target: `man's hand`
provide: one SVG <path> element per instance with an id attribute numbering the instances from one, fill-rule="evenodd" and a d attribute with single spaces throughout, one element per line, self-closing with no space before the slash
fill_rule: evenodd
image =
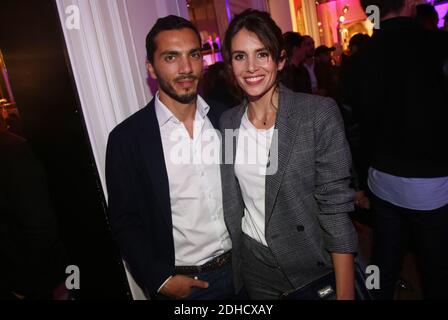
<path id="1" fill-rule="evenodd" d="M 370 209 L 370 202 L 368 197 L 366 197 L 364 191 L 359 191 L 357 192 L 356 192 L 354 200 L 355 206 L 356 206 L 362 209 L 366 209 L 366 210 Z"/>
<path id="2" fill-rule="evenodd" d="M 204 288 L 208 288 L 209 284 L 208 282 L 191 278 L 187 276 L 179 275 L 174 276 L 161 288 L 160 293 L 168 297 L 176 299 L 184 299 L 188 297 L 191 293 L 193 287 Z"/>

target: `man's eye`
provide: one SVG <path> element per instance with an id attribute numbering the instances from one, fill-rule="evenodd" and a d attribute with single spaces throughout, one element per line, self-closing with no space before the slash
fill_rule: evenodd
<path id="1" fill-rule="evenodd" d="M 173 55 L 166 55 L 164 60 L 167 62 L 170 62 L 176 59 L 174 58 L 177 56 Z"/>
<path id="2" fill-rule="evenodd" d="M 198 59 L 202 58 L 202 53 L 200 52 L 195 52 L 191 54 L 192 57 Z"/>

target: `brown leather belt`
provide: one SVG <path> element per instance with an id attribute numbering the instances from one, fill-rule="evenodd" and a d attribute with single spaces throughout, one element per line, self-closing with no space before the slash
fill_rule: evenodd
<path id="1" fill-rule="evenodd" d="M 176 274 L 188 275 L 192 275 L 210 272 L 219 269 L 231 262 L 231 251 L 229 251 L 219 256 L 200 266 L 176 266 L 175 269 Z"/>

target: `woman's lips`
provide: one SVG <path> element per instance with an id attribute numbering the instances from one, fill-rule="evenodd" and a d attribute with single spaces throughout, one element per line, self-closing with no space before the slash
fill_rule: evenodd
<path id="1" fill-rule="evenodd" d="M 262 74 L 261 76 L 257 76 L 247 77 L 244 78 L 245 82 L 249 85 L 257 85 L 261 83 L 264 79 L 264 77 Z"/>

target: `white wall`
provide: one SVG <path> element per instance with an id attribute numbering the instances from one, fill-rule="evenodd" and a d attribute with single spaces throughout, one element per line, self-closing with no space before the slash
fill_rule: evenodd
<path id="1" fill-rule="evenodd" d="M 291 13 L 290 9 L 289 0 L 268 0 L 268 4 L 271 15 L 273 19 L 282 30 L 283 33 L 288 31 L 292 31 L 293 27 L 291 17 Z"/>
<path id="2" fill-rule="evenodd" d="M 133 44 L 136 50 L 138 66 L 140 71 L 138 75 L 140 78 L 145 80 L 145 91 L 147 96 L 150 97 L 155 92 L 151 92 L 146 80 L 152 80 L 148 77 L 145 65 L 146 57 L 146 50 L 145 41 L 147 33 L 158 18 L 173 14 L 182 16 L 188 18 L 188 11 L 185 0 L 121 0 L 120 11 L 123 12 L 127 11 L 129 18 L 129 22 L 131 30 Z"/>
<path id="3" fill-rule="evenodd" d="M 146 55 L 145 42 L 146 35 L 158 18 L 170 14 L 179 15 L 189 18 L 185 0 L 55 0 L 57 4 L 71 65 L 73 72 L 89 137 L 105 195 L 107 199 L 105 180 L 105 155 L 108 135 L 116 125 L 148 103 L 152 96 L 147 84 L 147 73 L 145 67 L 145 59 Z M 69 6 L 74 6 L 79 12 L 80 23 L 79 28 L 69 29 L 66 23 L 73 15 L 73 11 L 65 12 Z M 129 282 L 134 299 L 145 299 L 144 295 L 128 273 Z"/>

